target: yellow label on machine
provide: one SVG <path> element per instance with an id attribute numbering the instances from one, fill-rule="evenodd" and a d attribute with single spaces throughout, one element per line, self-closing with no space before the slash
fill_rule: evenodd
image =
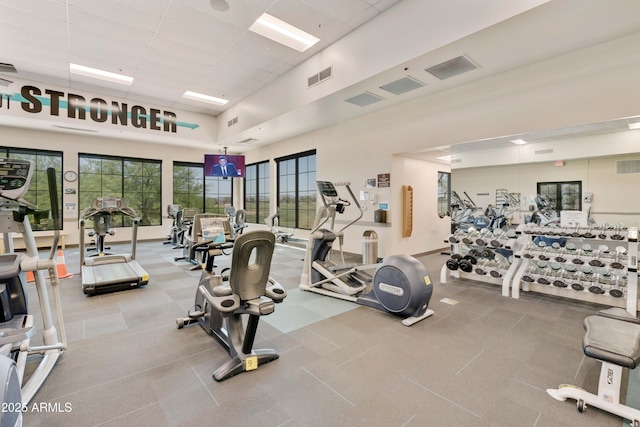
<path id="1" fill-rule="evenodd" d="M 246 358 L 245 363 L 245 371 L 247 371 L 254 370 L 258 368 L 258 360 L 257 356 L 251 356 Z"/>
<path id="2" fill-rule="evenodd" d="M 142 281 L 147 281 L 149 280 L 149 276 L 148 274 L 144 274 L 142 277 Z"/>
<path id="3" fill-rule="evenodd" d="M 428 276 L 424 276 L 424 281 L 427 286 L 430 286 L 432 284 L 430 278 L 430 276 L 426 275 Z"/>

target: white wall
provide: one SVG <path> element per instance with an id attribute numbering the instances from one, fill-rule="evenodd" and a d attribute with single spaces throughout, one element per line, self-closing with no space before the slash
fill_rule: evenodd
<path id="1" fill-rule="evenodd" d="M 362 253 L 362 236 L 365 230 L 374 230 L 379 236 L 379 256 L 403 253 L 416 254 L 439 249 L 446 246 L 443 241 L 448 235 L 450 226 L 448 221 L 440 219 L 437 215 L 437 171 L 448 171 L 448 167 L 427 162 L 393 155 L 397 147 L 390 141 L 385 141 L 370 132 L 369 122 L 363 117 L 345 123 L 316 131 L 275 144 L 259 147 L 246 153 L 247 164 L 305 151 L 316 148 L 317 157 L 317 179 L 336 182 L 349 181 L 356 196 L 362 191 L 368 191 L 370 195 L 376 195 L 378 203 L 388 203 L 387 224 L 374 224 L 374 210 L 379 208 L 376 204 L 367 203 L 363 218 L 345 231 L 345 241 L 343 249 L 348 252 Z M 400 211 L 402 185 L 412 185 L 414 189 L 414 232 L 411 238 L 402 238 Z M 387 188 L 365 188 L 366 179 L 374 178 L 383 173 L 391 173 L 391 186 Z M 357 211 L 353 206 L 337 217 L 338 224 L 342 226 L 357 217 Z M 276 194 L 276 164 L 272 162 L 271 175 L 272 195 Z M 308 237 L 308 230 L 293 230 L 297 237 Z M 275 210 L 275 195 L 271 201 L 271 209 Z M 348 198 L 346 191 L 341 198 Z"/>

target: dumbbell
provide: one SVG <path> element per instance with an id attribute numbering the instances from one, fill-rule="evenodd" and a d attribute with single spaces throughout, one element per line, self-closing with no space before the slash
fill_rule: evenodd
<path id="1" fill-rule="evenodd" d="M 446 261 L 446 265 L 448 269 L 454 271 L 458 269 L 459 265 L 458 265 L 460 260 L 463 259 L 462 255 L 458 254 L 453 254 L 450 259 Z"/>
<path id="2" fill-rule="evenodd" d="M 450 238 L 448 239 L 450 243 L 459 243 L 461 240 L 461 236 L 464 235 L 465 232 L 463 230 L 459 229 L 455 231 L 455 232 L 452 236 L 448 237 Z"/>
<path id="3" fill-rule="evenodd" d="M 589 227 L 585 233 L 584 232 L 584 237 L 590 239 L 595 237 L 595 235 L 593 233 L 593 227 Z"/>
<path id="4" fill-rule="evenodd" d="M 460 260 L 458 264 L 460 269 L 464 272 L 469 273 L 473 271 L 473 266 L 477 263 L 477 259 L 472 255 L 468 254 L 464 256 L 464 258 Z"/>
<path id="5" fill-rule="evenodd" d="M 481 275 L 485 275 L 487 274 L 486 269 L 490 264 L 490 260 L 486 259 L 485 259 L 476 265 L 475 270 L 474 270 L 476 274 Z"/>
<path id="6" fill-rule="evenodd" d="M 614 261 L 610 263 L 611 268 L 615 269 L 616 270 L 621 270 L 625 268 L 624 264 L 620 261 L 622 258 L 626 253 L 626 248 L 622 246 L 619 246 L 615 248 L 615 250 Z"/>
<path id="7" fill-rule="evenodd" d="M 476 238 L 475 243 L 479 246 L 484 246 L 488 245 L 486 240 L 490 239 L 492 234 L 490 230 L 487 228 L 485 228 L 480 230 L 477 237 Z"/>
<path id="8" fill-rule="evenodd" d="M 536 280 L 536 282 L 540 284 L 547 285 L 551 284 L 550 280 L 547 278 L 550 277 L 551 270 L 550 266 L 548 266 L 546 262 L 542 261 L 538 261 L 537 264 L 538 268 L 541 269 L 541 275 Z"/>
<path id="9" fill-rule="evenodd" d="M 523 275 L 521 280 L 530 283 L 535 282 L 535 277 L 538 273 L 538 269 L 535 265 L 532 265 L 528 266 Z"/>
<path id="10" fill-rule="evenodd" d="M 619 225 L 615 227 L 613 236 L 612 234 L 610 239 L 615 240 L 623 240 L 626 238 L 621 234 L 621 230 L 626 230 L 626 226 L 623 224 L 619 224 Z"/>

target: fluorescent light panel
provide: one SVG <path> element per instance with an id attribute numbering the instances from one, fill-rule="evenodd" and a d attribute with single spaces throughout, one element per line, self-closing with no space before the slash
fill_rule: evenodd
<path id="1" fill-rule="evenodd" d="M 302 52 L 314 45 L 320 40 L 318 38 L 299 29 L 267 13 L 263 13 L 252 25 L 249 30 L 289 47 Z"/>
<path id="2" fill-rule="evenodd" d="M 189 99 L 202 102 L 213 104 L 218 106 L 222 106 L 229 102 L 228 100 L 215 97 L 190 91 L 186 91 L 183 95 L 183 97 Z"/>
<path id="3" fill-rule="evenodd" d="M 74 74 L 81 75 L 88 77 L 95 78 L 120 84 L 129 85 L 133 82 L 133 78 L 128 76 L 123 75 L 106 71 L 93 68 L 72 63 L 70 63 L 70 72 Z"/>
<path id="4" fill-rule="evenodd" d="M 451 162 L 451 161 L 453 157 L 452 155 L 442 155 L 444 156 L 440 156 L 436 157 L 436 159 L 447 162 Z"/>
<path id="5" fill-rule="evenodd" d="M 526 141 L 522 139 L 513 139 L 515 140 L 511 140 L 511 142 L 517 145 L 522 145 L 527 144 L 527 141 Z"/>
<path id="6" fill-rule="evenodd" d="M 640 121 L 636 122 L 628 122 L 628 126 L 630 130 L 633 130 L 640 129 Z"/>

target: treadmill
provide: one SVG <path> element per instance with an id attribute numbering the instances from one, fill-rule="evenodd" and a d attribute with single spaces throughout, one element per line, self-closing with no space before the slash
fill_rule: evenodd
<path id="1" fill-rule="evenodd" d="M 90 207 L 83 212 L 80 219 L 80 260 L 82 280 L 82 288 L 85 295 L 92 295 L 129 289 L 146 285 L 149 280 L 149 275 L 135 260 L 137 236 L 137 228 L 140 221 L 134 210 L 127 206 L 124 199 L 117 197 L 99 197 L 93 199 Z M 114 254 L 105 251 L 104 239 L 107 234 L 113 235 L 110 225 L 112 216 L 119 213 L 131 217 L 133 221 L 131 248 L 131 254 Z M 96 239 L 96 253 L 85 257 L 86 250 L 85 245 L 85 225 L 88 220 L 93 220 L 94 232 Z"/>

